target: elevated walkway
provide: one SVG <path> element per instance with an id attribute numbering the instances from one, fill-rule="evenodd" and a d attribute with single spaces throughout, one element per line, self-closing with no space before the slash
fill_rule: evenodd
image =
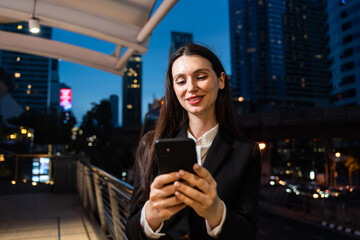
<path id="1" fill-rule="evenodd" d="M 106 239 L 106 235 L 102 233 L 99 225 L 93 221 L 86 215 L 78 195 L 74 193 L 67 194 L 49 193 L 28 193 L 26 194 L 20 194 L 0 195 L 0 239 L 6 240 L 15 239 L 24 239 L 28 240 L 32 239 L 43 240 L 69 240 L 73 239 L 80 240 L 84 239 L 89 240 Z"/>

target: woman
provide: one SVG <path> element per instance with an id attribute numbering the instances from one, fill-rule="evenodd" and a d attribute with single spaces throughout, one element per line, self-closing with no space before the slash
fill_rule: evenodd
<path id="1" fill-rule="evenodd" d="M 257 219 L 259 187 L 261 168 L 260 154 L 257 144 L 241 136 L 238 132 L 230 98 L 228 82 L 224 68 L 215 54 L 205 47 L 194 44 L 188 44 L 175 52 L 170 59 L 167 73 L 165 97 L 160 116 L 155 130 L 146 134 L 141 141 L 138 150 L 136 160 L 136 179 L 131 204 L 130 214 L 126 228 L 126 232 L 128 239 L 221 239 L 255 239 L 257 228 Z M 195 175 L 182 170 L 167 174 L 158 175 L 154 149 L 154 143 L 158 138 L 188 137 L 195 140 L 198 157 L 198 164 L 194 164 Z"/>

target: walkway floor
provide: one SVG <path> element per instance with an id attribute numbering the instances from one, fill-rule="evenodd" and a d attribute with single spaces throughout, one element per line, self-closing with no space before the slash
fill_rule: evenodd
<path id="1" fill-rule="evenodd" d="M 31 193 L 27 194 L 18 194 L 0 195 L 0 240 L 21 240 L 19 239 L 34 240 L 91 240 L 106 239 L 101 233 L 98 226 L 88 219 L 76 194 L 40 193 Z"/>

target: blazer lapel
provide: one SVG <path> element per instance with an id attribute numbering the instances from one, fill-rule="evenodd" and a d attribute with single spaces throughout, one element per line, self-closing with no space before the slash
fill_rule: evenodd
<path id="1" fill-rule="evenodd" d="M 233 141 L 231 134 L 229 134 L 225 128 L 220 125 L 219 130 L 209 150 L 203 166 L 211 173 L 214 178 L 215 175 L 217 170 L 222 163 L 226 158 L 226 156 L 231 148 L 231 145 Z M 178 138 L 187 138 L 187 134 L 188 124 L 185 124 L 176 135 L 175 137 Z"/>
<path id="2" fill-rule="evenodd" d="M 223 127 L 219 126 L 219 131 L 216 136 L 209 150 L 203 166 L 204 167 L 211 173 L 213 177 L 215 177 L 217 170 L 226 159 L 226 157 L 231 148 L 232 138 L 226 131 Z"/>
<path id="3" fill-rule="evenodd" d="M 188 124 L 185 124 L 179 131 L 175 136 L 175 138 L 187 138 L 187 134 Z"/>

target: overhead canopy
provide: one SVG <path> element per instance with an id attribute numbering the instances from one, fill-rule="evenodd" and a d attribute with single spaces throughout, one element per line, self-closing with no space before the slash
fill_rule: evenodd
<path id="1" fill-rule="evenodd" d="M 4 1 L 0 1 L 0 24 L 22 22 L 26 22 L 32 18 L 38 19 L 41 25 L 62 29 L 81 34 L 86 35 L 112 43 L 116 45 L 113 54 L 109 55 L 79 46 L 69 44 L 57 41 L 27 35 L 4 31 L 0 31 L 0 49 L 22 52 L 47 57 L 61 59 L 85 65 L 96 68 L 116 74 L 121 75 L 129 57 L 136 52 L 141 54 L 147 51 L 151 33 L 159 23 L 171 9 L 175 5 L 178 0 L 163 0 L 159 7 L 152 13 L 156 0 L 8 0 Z"/>

